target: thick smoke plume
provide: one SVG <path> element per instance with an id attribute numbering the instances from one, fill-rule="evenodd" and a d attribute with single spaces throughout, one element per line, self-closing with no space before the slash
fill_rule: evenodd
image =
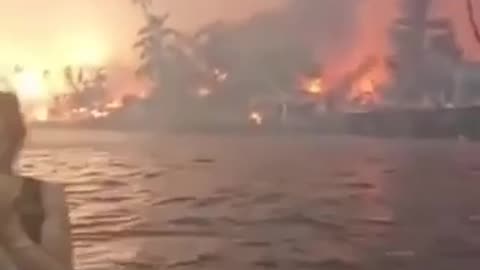
<path id="1" fill-rule="evenodd" d="M 217 22 L 202 27 L 193 35 L 182 34 L 167 28 L 164 20 L 160 18 L 160 34 L 162 42 L 142 53 L 143 57 L 154 61 L 147 62 L 142 68 L 153 76 L 158 85 L 153 95 L 153 99 L 166 103 L 160 108 L 174 108 L 170 115 L 178 119 L 180 115 L 201 116 L 196 110 L 200 107 L 215 114 L 227 115 L 222 109 L 229 111 L 238 116 L 243 117 L 246 110 L 259 100 L 273 100 L 278 104 L 285 104 L 291 101 L 298 92 L 299 80 L 302 76 L 320 77 L 327 91 L 338 92 L 341 96 L 332 99 L 345 99 L 356 83 L 360 83 L 372 92 L 372 80 L 383 89 L 390 88 L 384 83 L 399 83 L 389 78 L 389 56 L 397 54 L 398 46 L 408 48 L 409 38 L 403 38 L 399 43 L 392 31 L 400 18 L 408 18 L 408 9 L 402 8 L 402 3 L 416 5 L 414 0 L 391 1 L 377 0 L 291 0 L 284 7 L 257 14 L 244 22 L 231 23 Z M 439 0 L 433 7 L 429 15 L 434 17 L 444 2 Z M 206 101 L 202 103 L 195 102 L 192 92 L 197 94 Z M 434 81 L 439 76 L 437 70 L 429 70 Z M 211 75 L 222 77 L 221 82 L 211 82 Z M 448 66 L 444 71 L 452 73 L 455 67 Z M 421 64 L 426 70 L 434 62 Z M 434 60 L 443 59 L 431 54 Z M 151 72 L 156 63 L 156 72 Z M 405 68 L 409 63 L 401 63 Z"/>
<path id="2" fill-rule="evenodd" d="M 208 107 L 211 112 L 212 104 L 216 102 L 217 108 L 225 107 L 244 118 L 244 112 L 255 100 L 264 99 L 276 100 L 280 103 L 285 102 L 298 90 L 298 79 L 301 75 L 310 74 L 321 76 L 330 75 L 332 83 L 354 69 L 370 54 L 360 50 L 367 49 L 373 52 L 379 50 L 363 40 L 370 32 L 362 30 L 362 19 L 366 18 L 361 0 L 294 0 L 282 8 L 258 14 L 245 21 L 238 23 L 228 23 L 218 22 L 202 27 L 194 36 L 177 35 L 176 42 L 162 34 L 175 32 L 165 28 L 165 21 L 160 18 L 159 31 L 161 38 L 166 43 L 157 44 L 155 49 L 148 48 L 141 53 L 158 64 L 158 72 L 152 72 L 152 61 L 147 61 L 141 70 L 156 73 L 154 80 L 159 81 L 158 92 L 162 93 L 157 100 L 167 103 L 162 108 L 175 108 L 171 115 L 176 118 L 183 114 L 199 116 L 193 112 L 195 106 L 189 106 L 184 93 L 186 88 L 202 87 L 202 77 L 200 73 L 213 70 L 228 73 L 228 80 L 213 90 L 222 92 L 212 96 Z M 172 56 L 172 46 L 182 53 Z M 202 88 L 201 95 L 208 95 L 208 91 Z M 194 65 L 201 68 L 195 71 Z"/>

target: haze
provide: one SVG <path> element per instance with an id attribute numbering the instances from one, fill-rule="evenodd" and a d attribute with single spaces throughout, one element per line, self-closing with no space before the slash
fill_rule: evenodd
<path id="1" fill-rule="evenodd" d="M 54 0 L 0 0 L 0 15 L 2 22 L 0 26 L 0 33 L 2 37 L 2 47 L 0 51 L 1 67 L 10 67 L 15 64 L 19 64 L 38 67 L 47 66 L 64 65 L 66 61 L 70 63 L 89 64 L 114 60 L 130 61 L 133 56 L 131 48 L 135 32 L 142 22 L 139 12 L 132 5 L 130 0 L 88 0 L 76 1 Z M 258 11 L 271 8 L 282 2 L 277 0 L 258 0 L 239 1 L 209 0 L 207 6 L 206 1 L 176 0 L 174 1 L 158 1 L 156 8 L 160 11 L 169 11 L 172 15 L 171 25 L 187 30 L 193 29 L 202 24 L 219 19 L 230 19 L 237 20 L 245 18 Z"/>

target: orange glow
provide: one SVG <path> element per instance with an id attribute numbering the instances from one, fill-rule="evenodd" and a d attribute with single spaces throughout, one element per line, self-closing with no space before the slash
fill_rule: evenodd
<path id="1" fill-rule="evenodd" d="M 35 109 L 32 113 L 32 117 L 34 121 L 36 121 L 43 122 L 48 121 L 49 117 L 48 108 L 44 107 L 42 107 Z"/>
<path id="2" fill-rule="evenodd" d="M 210 89 L 203 87 L 197 90 L 197 94 L 200 98 L 204 98 L 209 96 L 213 93 L 212 92 Z"/>
<path id="3" fill-rule="evenodd" d="M 108 109 L 117 109 L 122 107 L 123 106 L 122 102 L 118 101 L 114 101 L 112 102 L 107 104 L 104 106 Z"/>
<path id="4" fill-rule="evenodd" d="M 263 124 L 263 117 L 261 113 L 254 111 L 255 112 L 251 112 L 249 116 L 249 119 L 254 122 L 255 125 L 259 126 Z"/>
<path id="5" fill-rule="evenodd" d="M 58 121 L 73 121 L 91 118 L 102 118 L 106 117 L 114 111 L 120 109 L 124 106 L 123 99 L 126 95 L 143 99 L 148 98 L 148 91 L 138 91 L 138 89 L 144 88 L 144 84 L 137 87 L 127 87 L 132 91 L 125 91 L 114 88 L 115 84 L 107 84 L 103 90 L 105 95 L 98 100 L 92 100 L 92 104 L 75 104 L 79 100 L 75 95 L 82 92 L 75 92 L 73 87 L 70 86 L 65 77 L 64 73 L 64 69 L 52 69 L 46 70 L 30 68 L 18 68 L 12 73 L 0 77 L 0 91 L 7 91 L 16 93 L 20 101 L 24 113 L 27 120 L 35 122 Z M 84 72 L 84 78 L 90 75 Z M 135 94 L 135 89 L 139 92 Z"/>
<path id="6" fill-rule="evenodd" d="M 94 117 L 93 118 L 99 119 L 97 118 L 103 118 L 108 116 L 109 114 L 109 113 L 105 111 L 102 111 L 95 109 L 91 111 L 90 110 L 90 114 Z"/>
<path id="7" fill-rule="evenodd" d="M 79 34 L 69 39 L 65 46 L 67 50 L 67 54 L 64 60 L 69 63 L 74 65 L 87 66 L 100 66 L 105 64 L 108 60 L 109 50 L 105 39 L 95 36 L 91 34 Z"/>
<path id="8" fill-rule="evenodd" d="M 354 101 L 362 105 L 369 105 L 378 103 L 379 99 L 378 93 L 376 92 L 376 88 L 375 81 L 371 78 L 367 76 L 361 79 L 353 85 L 352 90 L 349 96 L 350 100 Z"/>
<path id="9" fill-rule="evenodd" d="M 303 90 L 311 94 L 316 95 L 323 94 L 325 89 L 324 83 L 322 78 L 315 78 L 311 79 L 304 79 L 303 82 Z"/>
<path id="10" fill-rule="evenodd" d="M 42 101 L 49 98 L 48 93 L 46 87 L 45 81 L 42 73 L 33 71 L 22 71 L 17 73 L 13 77 L 13 84 L 14 90 L 18 96 L 20 100 L 31 102 L 35 102 Z"/>
<path id="11" fill-rule="evenodd" d="M 346 75 L 353 71 L 363 63 L 369 57 L 379 60 L 383 59 L 391 54 L 390 33 L 390 28 L 398 14 L 398 5 L 392 2 L 396 1 L 374 0 L 367 0 L 362 2 L 357 11 L 358 18 L 355 30 L 351 37 L 350 47 L 345 48 L 343 47 L 339 50 L 334 50 L 327 55 L 322 54 L 321 49 L 317 53 L 322 60 L 325 68 L 322 75 L 326 89 L 331 89 L 341 85 Z M 379 63 L 372 71 L 368 72 L 370 77 L 377 83 L 382 83 L 388 80 L 388 70 L 383 63 Z M 358 79 L 354 81 L 354 85 L 358 83 Z M 382 10 L 381 14 L 377 10 Z"/>

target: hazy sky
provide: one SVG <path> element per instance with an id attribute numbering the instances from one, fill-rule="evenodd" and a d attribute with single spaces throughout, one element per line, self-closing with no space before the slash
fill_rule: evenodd
<path id="1" fill-rule="evenodd" d="M 1 66 L 10 65 L 17 63 L 29 65 L 42 65 L 53 66 L 63 64 L 67 62 L 89 62 L 104 61 L 109 58 L 132 58 L 131 46 L 135 32 L 141 23 L 141 18 L 138 10 L 133 7 L 130 0 L 0 0 L 0 14 L 1 18 L 0 31 L 2 38 L 2 43 L 0 52 Z M 155 0 L 157 4 L 156 9 L 171 12 L 171 22 L 174 26 L 186 29 L 192 29 L 206 23 L 220 19 L 239 20 L 246 18 L 259 11 L 281 6 L 288 0 Z M 460 34 L 464 45 L 471 51 L 479 50 L 473 40 L 465 19 L 464 2 L 457 0 L 435 0 L 435 2 L 445 4 L 443 10 L 445 14 L 457 16 L 457 25 L 464 29 Z M 379 18 L 382 22 L 375 27 L 366 27 L 374 36 L 379 32 L 371 29 L 381 29 L 387 19 L 381 14 L 392 14 L 387 12 L 378 13 L 378 7 L 373 9 L 377 15 L 364 17 L 366 21 L 375 23 Z M 379 3 L 386 6 L 393 4 L 395 0 L 360 0 L 368 2 Z"/>
<path id="2" fill-rule="evenodd" d="M 132 39 L 141 22 L 138 10 L 132 6 L 131 0 L 82 0 L 78 1 L 68 0 L 0 0 L 0 33 L 3 38 L 0 53 L 1 65 L 15 63 L 22 63 L 26 65 L 43 65 L 47 62 L 51 65 L 64 64 L 59 62 L 71 61 L 75 62 L 80 61 L 90 62 L 101 61 L 109 57 L 118 58 L 119 54 L 128 59 L 127 54 L 131 54 Z M 220 0 L 199 1 L 195 0 L 157 0 L 156 9 L 171 12 L 171 24 L 184 29 L 191 29 L 208 22 L 220 19 L 241 19 L 251 15 L 258 11 L 277 6 L 283 0 L 244 0 L 240 1 Z"/>

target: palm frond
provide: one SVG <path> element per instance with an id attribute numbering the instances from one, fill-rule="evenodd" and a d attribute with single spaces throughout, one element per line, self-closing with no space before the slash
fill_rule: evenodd
<path id="1" fill-rule="evenodd" d="M 146 37 L 142 38 L 137 41 L 133 44 L 133 48 L 135 49 L 139 49 L 145 47 L 152 42 L 152 37 Z"/>

